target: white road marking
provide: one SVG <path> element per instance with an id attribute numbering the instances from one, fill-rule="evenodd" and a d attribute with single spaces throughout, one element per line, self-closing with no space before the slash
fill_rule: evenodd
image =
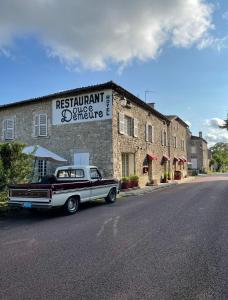
<path id="1" fill-rule="evenodd" d="M 97 232 L 97 237 L 99 237 L 103 232 L 105 227 L 108 223 L 112 221 L 113 218 L 112 217 L 110 218 L 103 223 L 98 233 Z"/>
<path id="2" fill-rule="evenodd" d="M 116 236 L 118 232 L 118 224 L 120 217 L 121 216 L 117 216 L 114 221 L 113 226 L 113 235 Z"/>

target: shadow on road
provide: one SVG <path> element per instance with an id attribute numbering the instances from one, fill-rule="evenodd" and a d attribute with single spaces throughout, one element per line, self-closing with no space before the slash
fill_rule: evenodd
<path id="1" fill-rule="evenodd" d="M 5 213 L 0 214 L 0 230 L 4 228 L 4 224 L 17 223 L 22 225 L 27 224 L 31 224 L 37 222 L 43 221 L 43 220 L 59 218 L 64 217 L 68 217 L 61 208 L 55 208 L 57 209 L 43 210 L 31 211 L 24 209 L 15 209 Z M 105 201 L 101 200 L 96 200 L 98 201 L 93 201 L 81 204 L 79 212 L 75 214 L 80 214 L 84 212 L 89 209 L 99 209 L 100 206 L 102 206 L 106 205 Z"/>

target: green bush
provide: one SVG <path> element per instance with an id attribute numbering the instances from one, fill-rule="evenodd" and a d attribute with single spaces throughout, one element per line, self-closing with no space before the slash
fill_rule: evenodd
<path id="1" fill-rule="evenodd" d="M 130 181 L 138 181 L 139 180 L 139 176 L 135 175 L 131 175 L 130 177 Z"/>
<path id="2" fill-rule="evenodd" d="M 121 181 L 124 182 L 128 182 L 129 180 L 129 178 L 127 177 L 122 177 Z"/>
<path id="3" fill-rule="evenodd" d="M 8 199 L 8 192 L 6 191 L 2 192 L 0 192 L 0 203 L 6 203 Z"/>
<path id="4" fill-rule="evenodd" d="M 21 153 L 25 145 L 17 142 L 13 142 L 11 143 L 4 143 L 0 144 L 0 191 L 3 192 L 7 190 L 7 186 L 11 184 L 23 183 L 28 182 L 31 177 L 32 171 L 32 157 L 28 155 Z"/>

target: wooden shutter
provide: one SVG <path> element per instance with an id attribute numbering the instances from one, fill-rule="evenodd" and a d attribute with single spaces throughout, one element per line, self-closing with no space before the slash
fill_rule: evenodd
<path id="1" fill-rule="evenodd" d="M 134 118 L 133 123 L 134 128 L 133 126 L 134 131 L 133 129 L 133 135 L 134 137 L 138 137 L 138 120 Z"/>
<path id="2" fill-rule="evenodd" d="M 152 143 L 154 143 L 155 139 L 154 133 L 155 135 L 154 126 L 152 126 Z"/>
<path id="3" fill-rule="evenodd" d="M 119 113 L 119 132 L 120 134 L 124 134 L 124 114 L 123 113 Z"/>
<path id="4" fill-rule="evenodd" d="M 4 137 L 5 140 L 10 140 L 14 139 L 14 119 L 7 119 L 3 121 L 3 125 Z"/>
<path id="5" fill-rule="evenodd" d="M 6 135 L 7 125 L 7 120 L 3 120 L 3 138 L 6 139 Z"/>
<path id="6" fill-rule="evenodd" d="M 34 120 L 34 136 L 37 137 L 39 136 L 39 115 L 35 115 Z"/>
<path id="7" fill-rule="evenodd" d="M 47 114 L 40 114 L 39 117 L 39 136 L 47 136 Z"/>
<path id="8" fill-rule="evenodd" d="M 148 135 L 148 125 L 146 122 L 145 129 L 145 139 L 148 143 L 149 138 Z"/>

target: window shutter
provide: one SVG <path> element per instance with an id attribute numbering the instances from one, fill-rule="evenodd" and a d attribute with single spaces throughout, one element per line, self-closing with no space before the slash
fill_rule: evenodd
<path id="1" fill-rule="evenodd" d="M 7 120 L 3 120 L 3 138 L 6 139 L 6 135 L 7 125 Z"/>
<path id="2" fill-rule="evenodd" d="M 120 134 L 124 134 L 124 114 L 123 113 L 119 113 L 119 132 Z"/>
<path id="3" fill-rule="evenodd" d="M 39 136 L 47 136 L 47 114 L 40 114 L 39 117 Z"/>
<path id="4" fill-rule="evenodd" d="M 7 119 L 3 121 L 3 127 L 4 139 L 9 140 L 15 139 L 14 138 L 14 120 L 12 119 Z"/>
<path id="5" fill-rule="evenodd" d="M 155 139 L 154 133 L 155 135 L 154 126 L 152 126 L 152 143 L 154 143 Z"/>
<path id="6" fill-rule="evenodd" d="M 138 137 L 138 120 L 134 118 L 133 125 L 134 123 L 134 129 L 133 133 L 134 137 Z"/>
<path id="7" fill-rule="evenodd" d="M 145 139 L 148 143 L 149 138 L 148 135 L 148 124 L 146 124 L 145 127 Z"/>
<path id="8" fill-rule="evenodd" d="M 35 115 L 34 122 L 34 136 L 37 137 L 39 136 L 39 115 Z"/>

